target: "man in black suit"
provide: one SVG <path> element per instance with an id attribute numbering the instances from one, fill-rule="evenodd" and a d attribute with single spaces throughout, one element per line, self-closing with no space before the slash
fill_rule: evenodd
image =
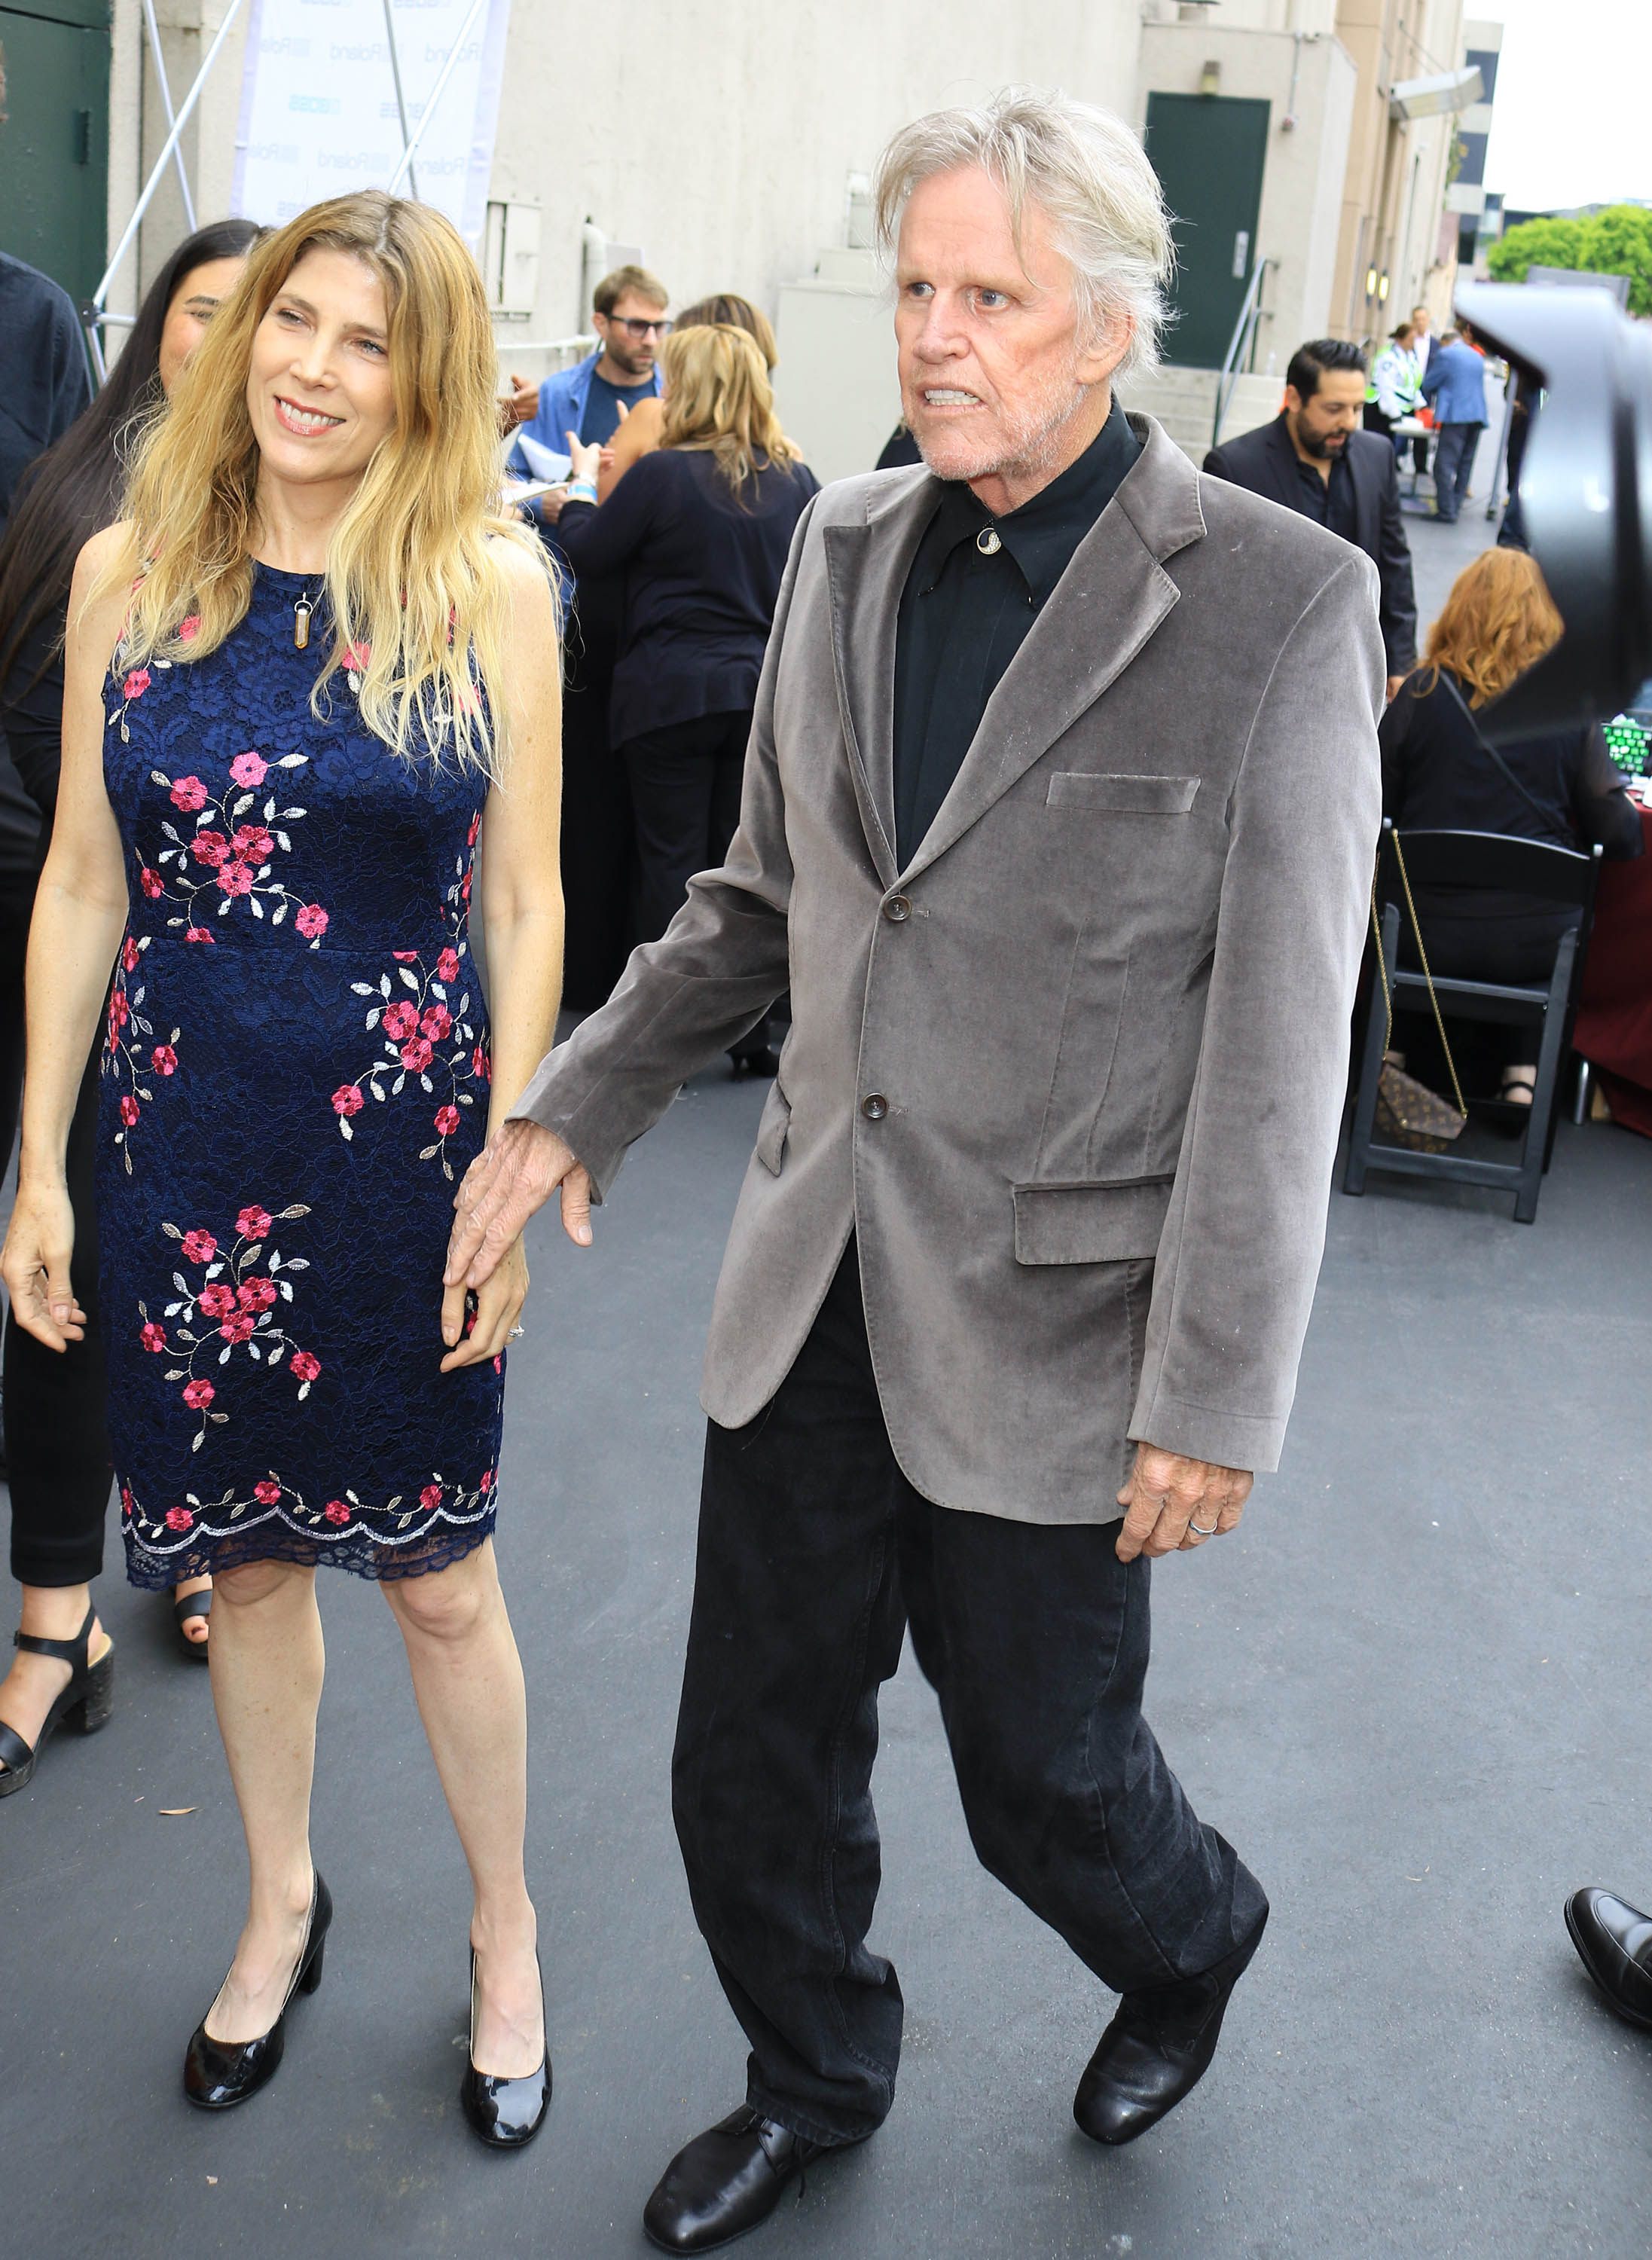
<path id="1" fill-rule="evenodd" d="M 1390 440 L 1360 429 L 1366 389 L 1366 359 L 1361 348 L 1349 342 L 1327 339 L 1302 346 L 1288 365 L 1284 409 L 1273 422 L 1210 450 L 1204 461 L 1205 473 L 1228 480 L 1314 520 L 1362 550 L 1377 567 L 1381 585 L 1379 612 L 1386 654 L 1390 698 L 1415 664 L 1416 612 L 1412 560 L 1401 518 L 1395 452 Z"/>

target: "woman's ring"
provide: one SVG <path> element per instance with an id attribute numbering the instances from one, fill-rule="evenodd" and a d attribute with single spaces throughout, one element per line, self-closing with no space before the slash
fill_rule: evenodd
<path id="1" fill-rule="evenodd" d="M 1217 1534 L 1219 1526 L 1213 1526 L 1207 1529 L 1190 1520 L 1188 1529 L 1203 1539 Z"/>
<path id="2" fill-rule="evenodd" d="M 507 1338 L 512 1340 L 525 1336 L 526 1329 L 523 1326 L 518 1325 L 511 1329 Z"/>

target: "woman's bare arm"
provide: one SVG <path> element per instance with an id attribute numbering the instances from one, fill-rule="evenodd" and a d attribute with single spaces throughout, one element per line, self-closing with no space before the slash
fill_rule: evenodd
<path id="1" fill-rule="evenodd" d="M 65 1184 L 65 1158 L 70 1121 L 98 1024 L 110 970 L 129 915 L 122 842 L 104 783 L 104 681 L 120 630 L 126 595 L 120 586 L 89 607 L 88 592 L 130 541 L 126 528 L 118 526 L 94 537 L 80 553 L 68 601 L 61 770 L 51 848 L 37 890 L 26 969 L 27 1060 L 17 1198 L 1 1267 L 20 1325 L 55 1350 L 83 1336 L 83 1323 L 69 1287 L 74 1220 Z"/>
<path id="2" fill-rule="evenodd" d="M 604 502 L 629 468 L 644 455 L 659 448 L 663 427 L 663 402 L 652 394 L 629 411 L 619 424 L 606 450 L 597 479 L 598 502 Z"/>

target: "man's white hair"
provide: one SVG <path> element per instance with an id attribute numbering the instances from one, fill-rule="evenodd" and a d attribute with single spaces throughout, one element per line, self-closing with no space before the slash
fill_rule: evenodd
<path id="1" fill-rule="evenodd" d="M 879 159 L 875 193 L 878 246 L 885 257 L 892 257 L 904 207 L 914 190 L 927 178 L 969 166 L 983 169 L 1005 192 L 1019 253 L 1026 204 L 1036 205 L 1052 222 L 1055 242 L 1069 263 L 1081 325 L 1102 329 L 1123 316 L 1132 325 L 1131 342 L 1115 375 L 1152 368 L 1156 361 L 1175 253 L 1160 184 L 1135 135 L 1114 114 L 1055 92 L 1010 86 L 977 109 L 956 108 L 930 113 L 897 132 Z"/>

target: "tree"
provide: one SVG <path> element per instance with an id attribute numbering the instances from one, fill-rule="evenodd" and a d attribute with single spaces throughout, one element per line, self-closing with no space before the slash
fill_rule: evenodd
<path id="1" fill-rule="evenodd" d="M 1612 206 L 1579 219 L 1540 218 L 1509 230 L 1491 249 L 1487 265 L 1495 280 L 1523 282 L 1533 264 L 1584 272 L 1627 275 L 1629 280 L 1629 311 L 1638 315 L 1652 315 L 1652 211 L 1627 204 Z"/>

